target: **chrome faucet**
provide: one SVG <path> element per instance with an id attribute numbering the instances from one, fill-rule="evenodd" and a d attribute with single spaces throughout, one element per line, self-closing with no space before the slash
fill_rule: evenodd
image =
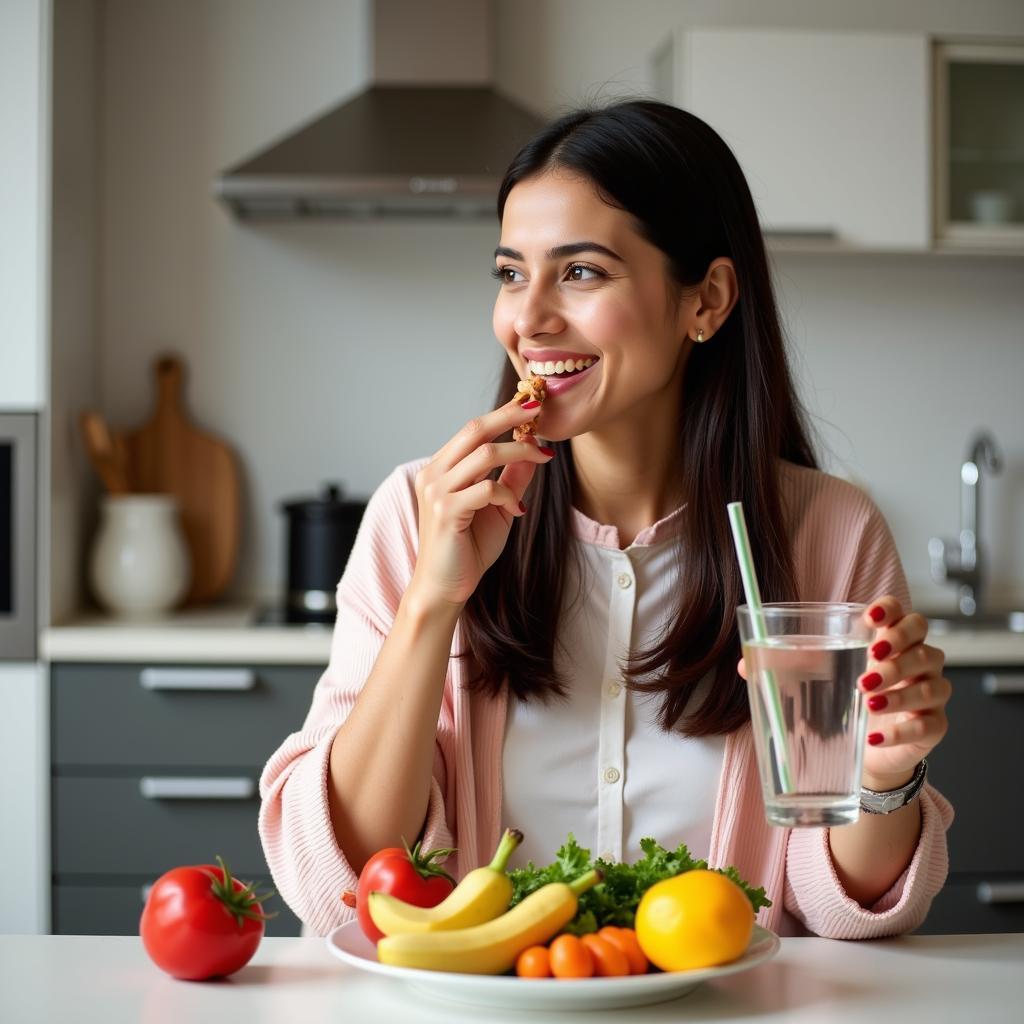
<path id="1" fill-rule="evenodd" d="M 993 437 L 986 431 L 975 436 L 960 471 L 961 486 L 960 513 L 961 524 L 958 543 L 933 536 L 928 543 L 932 575 L 937 582 L 956 582 L 958 586 L 958 605 L 960 613 L 967 616 L 974 616 L 980 609 L 983 580 L 983 558 L 978 533 L 980 522 L 980 477 L 982 468 L 997 476 L 1003 469 L 1002 455 Z"/>

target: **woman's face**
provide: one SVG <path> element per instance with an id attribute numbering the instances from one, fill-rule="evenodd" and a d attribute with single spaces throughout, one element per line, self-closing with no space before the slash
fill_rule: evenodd
<path id="1" fill-rule="evenodd" d="M 690 347 L 684 322 L 686 303 L 671 286 L 665 255 L 638 233 L 629 214 L 602 201 L 589 180 L 558 169 L 520 182 L 509 192 L 504 211 L 500 242 L 495 259 L 500 288 L 493 312 L 493 330 L 522 378 L 534 372 L 545 377 L 547 394 L 539 422 L 539 433 L 550 440 L 562 440 L 624 420 L 640 419 L 678 401 L 678 384 Z"/>

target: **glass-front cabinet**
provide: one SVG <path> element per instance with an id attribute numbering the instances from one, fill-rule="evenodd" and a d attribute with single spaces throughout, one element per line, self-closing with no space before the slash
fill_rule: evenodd
<path id="1" fill-rule="evenodd" d="M 936 145 L 935 242 L 942 249 L 1024 250 L 1024 44 L 937 42 L 935 52 L 935 139 Z"/>

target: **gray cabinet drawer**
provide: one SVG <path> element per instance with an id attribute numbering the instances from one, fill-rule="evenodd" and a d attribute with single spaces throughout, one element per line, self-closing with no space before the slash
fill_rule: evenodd
<path id="1" fill-rule="evenodd" d="M 1024 694 L 989 694 L 984 687 L 986 672 L 979 669 L 948 669 L 946 673 L 955 687 L 949 707 L 949 732 L 929 760 L 929 779 L 953 804 L 956 817 L 948 835 L 951 874 L 1024 873 L 1024 793 L 1015 782 L 1019 774 L 1019 749 L 1024 730 Z M 1020 675 L 1023 670 L 1019 668 L 990 670 L 996 676 Z"/>
<path id="2" fill-rule="evenodd" d="M 144 903 L 142 884 L 61 884 L 53 887 L 53 933 L 58 934 L 110 935 L 138 935 L 140 917 Z M 301 923 L 287 908 L 279 896 L 274 895 L 264 904 L 269 912 L 277 912 L 277 916 L 267 922 L 265 934 L 269 936 L 298 936 L 301 931 Z M 269 879 L 256 879 L 258 891 L 265 892 L 272 888 Z M 245 881 L 253 880 L 246 876 Z"/>
<path id="3" fill-rule="evenodd" d="M 225 680 L 222 667 L 182 666 L 177 677 L 153 678 L 153 667 L 141 665 L 54 664 L 52 668 L 52 759 L 55 765 L 108 766 L 135 765 L 182 766 L 262 765 L 290 732 L 301 729 L 320 670 L 315 668 L 290 666 L 258 666 L 249 670 L 253 685 L 247 689 L 223 688 L 237 680 Z M 159 666 L 156 672 L 165 672 L 170 666 Z M 146 683 L 168 688 L 147 688 Z"/>
<path id="4" fill-rule="evenodd" d="M 73 874 L 136 875 L 155 877 L 177 865 L 213 862 L 219 853 L 239 877 L 269 875 L 257 833 L 258 798 L 238 799 L 148 799 L 140 793 L 141 773 L 130 777 L 112 778 L 57 776 L 53 781 L 53 869 L 58 877 Z M 229 779 L 246 778 L 257 781 L 258 768 L 248 773 L 231 773 Z"/>
<path id="5" fill-rule="evenodd" d="M 968 934 L 1024 932 L 1024 899 L 1005 902 L 985 902 L 978 897 L 979 880 L 965 880 L 952 875 L 933 903 L 927 919 L 917 932 L 924 934 Z M 1024 887 L 1024 872 L 1015 878 L 989 879 L 989 884 L 1008 884 L 1019 890 Z"/>

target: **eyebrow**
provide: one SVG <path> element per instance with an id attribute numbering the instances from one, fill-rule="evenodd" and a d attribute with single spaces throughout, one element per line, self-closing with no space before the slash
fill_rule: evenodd
<path id="1" fill-rule="evenodd" d="M 546 258 L 550 260 L 558 259 L 586 252 L 594 252 L 603 254 L 621 262 L 622 258 L 612 250 L 607 247 L 592 241 L 580 241 L 561 245 L 545 251 Z M 521 252 L 504 246 L 498 246 L 494 253 L 495 258 L 502 256 L 516 260 L 523 261 L 524 257 Z"/>

